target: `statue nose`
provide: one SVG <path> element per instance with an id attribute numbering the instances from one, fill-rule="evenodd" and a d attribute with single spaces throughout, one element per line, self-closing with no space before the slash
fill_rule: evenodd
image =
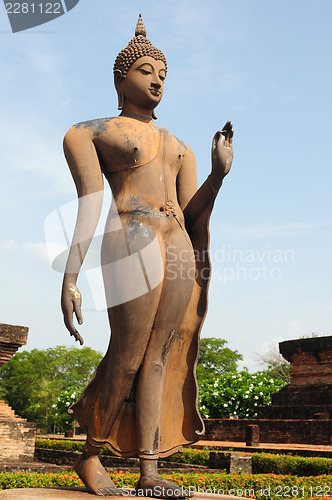
<path id="1" fill-rule="evenodd" d="M 151 86 L 157 90 L 159 90 L 161 88 L 161 84 L 160 84 L 157 82 L 152 82 Z"/>

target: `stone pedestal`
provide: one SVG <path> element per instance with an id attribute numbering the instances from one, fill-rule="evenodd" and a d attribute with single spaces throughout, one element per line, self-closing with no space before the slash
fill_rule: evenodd
<path id="1" fill-rule="evenodd" d="M 245 474 L 252 474 L 252 463 L 251 456 L 249 456 L 227 452 L 216 452 L 210 451 L 209 462 L 209 469 L 215 469 L 224 470 L 228 473 L 232 473 L 236 474 L 240 473 Z"/>
<path id="2" fill-rule="evenodd" d="M 260 407 L 258 414 L 258 418 L 281 419 L 303 419 L 307 420 L 314 419 L 331 419 L 332 415 L 332 336 L 318 337 L 281 342 L 278 346 L 283 357 L 291 363 L 292 367 L 290 384 L 278 392 L 272 395 L 272 405 L 269 407 Z"/>
<path id="3" fill-rule="evenodd" d="M 36 424 L 29 423 L 24 419 L 17 416 L 7 403 L 0 399 L 0 463 L 6 463 L 16 461 L 33 461 L 35 446 Z M 27 340 L 28 331 L 27 327 L 9 325 L 0 323 L 0 367 L 10 359 L 22 345 L 26 344 Z"/>
<path id="4" fill-rule="evenodd" d="M 249 424 L 246 430 L 246 446 L 253 447 L 258 447 L 259 445 L 259 426 L 256 424 Z"/>

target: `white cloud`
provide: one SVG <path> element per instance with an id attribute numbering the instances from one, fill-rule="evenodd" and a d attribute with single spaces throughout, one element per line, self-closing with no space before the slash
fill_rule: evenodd
<path id="1" fill-rule="evenodd" d="M 24 249 L 25 249 L 30 253 L 31 253 L 43 261 L 48 263 L 49 265 L 50 263 L 47 247 L 45 242 L 39 241 L 37 242 L 29 242 L 24 244 Z"/>

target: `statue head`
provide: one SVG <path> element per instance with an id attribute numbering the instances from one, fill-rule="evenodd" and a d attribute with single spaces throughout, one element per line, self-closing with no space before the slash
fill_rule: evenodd
<path id="1" fill-rule="evenodd" d="M 119 102 L 118 108 L 122 109 L 126 97 L 126 93 L 123 88 L 125 79 L 129 76 L 128 80 L 131 79 L 135 80 L 134 72 L 138 69 L 142 68 L 141 73 L 148 71 L 151 65 L 151 71 L 155 72 L 162 78 L 162 83 L 165 78 L 167 70 L 167 62 L 165 56 L 158 48 L 154 47 L 146 37 L 146 30 L 140 13 L 135 32 L 135 37 L 129 43 L 118 55 L 115 61 L 113 70 L 116 89 L 118 94 Z M 159 103 L 162 95 L 162 89 L 161 87 L 160 98 L 153 107 Z M 154 112 L 152 112 L 153 119 L 155 117 Z"/>

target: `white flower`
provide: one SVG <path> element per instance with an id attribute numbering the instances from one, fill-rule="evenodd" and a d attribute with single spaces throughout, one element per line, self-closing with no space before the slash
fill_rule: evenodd
<path id="1" fill-rule="evenodd" d="M 226 403 L 223 404 L 224 407 L 228 407 L 228 404 Z"/>
<path id="2" fill-rule="evenodd" d="M 263 396 L 263 392 L 260 392 L 259 395 L 262 396 Z"/>
<path id="3" fill-rule="evenodd" d="M 254 399 L 258 400 L 260 398 L 256 395 L 255 394 Z"/>

